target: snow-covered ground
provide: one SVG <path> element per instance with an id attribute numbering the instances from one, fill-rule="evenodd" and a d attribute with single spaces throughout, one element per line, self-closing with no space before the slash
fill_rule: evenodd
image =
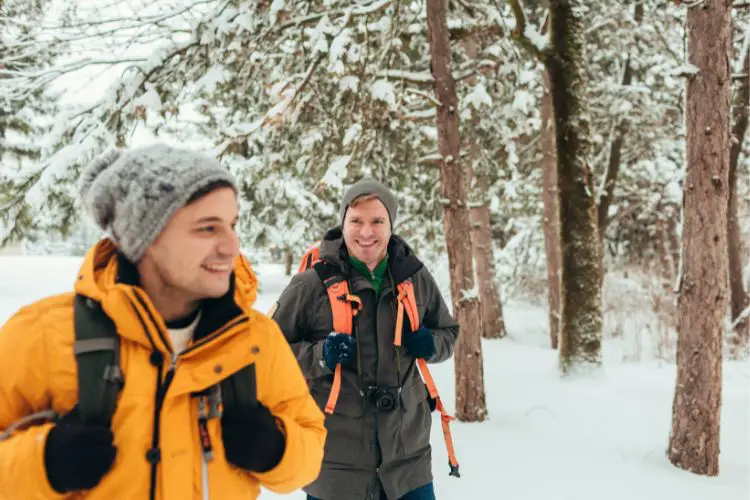
<path id="1" fill-rule="evenodd" d="M 670 429 L 675 367 L 654 361 L 628 365 L 615 356 L 606 356 L 608 363 L 603 376 L 595 379 L 560 380 L 557 371 L 556 353 L 541 346 L 546 334 L 546 311 L 543 307 L 512 303 L 505 306 L 506 322 L 510 332 L 510 339 L 483 342 L 486 391 L 490 419 L 483 423 L 453 423 L 453 433 L 463 478 L 448 477 L 447 459 L 437 417 L 433 423 L 433 459 L 437 495 L 439 499 L 572 500 L 745 500 L 750 498 L 750 368 L 747 363 L 726 362 L 724 368 L 720 477 L 708 478 L 697 476 L 673 467 L 664 455 Z M 52 257 L 0 257 L 0 325 L 23 304 L 52 293 L 66 291 L 71 287 L 81 259 Z M 288 281 L 278 265 L 261 265 L 256 268 L 263 288 L 256 307 L 266 312 Z M 454 406 L 453 363 L 447 362 L 434 368 L 434 375 L 449 409 Z M 304 494 L 298 492 L 284 497 L 265 492 L 263 498 L 304 499 Z"/>

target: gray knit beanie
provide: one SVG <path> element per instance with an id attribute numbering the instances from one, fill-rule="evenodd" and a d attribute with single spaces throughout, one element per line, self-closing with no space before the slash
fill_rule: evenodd
<path id="1" fill-rule="evenodd" d="M 390 190 L 385 186 L 379 182 L 371 178 L 364 178 L 353 184 L 345 193 L 340 206 L 340 219 L 343 224 L 346 211 L 352 201 L 361 196 L 366 195 L 374 195 L 383 203 L 389 214 L 392 229 L 396 221 L 398 206 L 395 198 Z"/>
<path id="2" fill-rule="evenodd" d="M 102 154 L 83 170 L 79 183 L 79 194 L 85 210 L 102 230 L 107 232 L 122 253 L 132 262 L 137 263 L 143 256 L 146 250 L 160 234 L 173 214 L 187 203 L 190 197 L 198 191 L 218 181 L 226 182 L 237 190 L 234 176 L 216 160 L 198 153 L 161 144 L 128 150 L 115 149 Z"/>

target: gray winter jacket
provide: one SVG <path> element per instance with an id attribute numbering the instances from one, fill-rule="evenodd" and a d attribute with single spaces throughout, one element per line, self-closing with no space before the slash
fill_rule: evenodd
<path id="1" fill-rule="evenodd" d="M 388 247 L 388 272 L 377 298 L 369 280 L 350 267 L 340 228 L 329 232 L 321 243 L 321 258 L 335 265 L 349 281 L 351 293 L 360 297 L 364 307 L 355 319 L 360 373 L 352 369 L 342 369 L 342 385 L 335 412 L 325 420 L 328 431 L 322 472 L 316 481 L 304 488 L 308 494 L 324 500 L 352 500 L 379 499 L 382 487 L 389 499 L 398 499 L 410 491 L 432 481 L 430 437 L 431 420 L 429 395 L 417 369 L 415 361 L 403 348 L 397 349 L 393 346 L 397 304 L 394 285 L 409 278 L 413 283 L 421 323 L 433 333 L 437 352 L 429 362 L 442 362 L 450 357 L 459 332 L 458 324 L 450 314 L 433 278 L 402 239 L 393 235 Z M 325 408 L 334 376 L 323 360 L 323 342 L 333 329 L 332 315 L 327 293 L 316 270 L 311 269 L 295 276 L 282 294 L 273 316 L 293 348 L 303 372 L 310 382 L 311 392 L 321 409 Z M 398 397 L 399 407 L 393 412 L 378 411 L 368 394 L 368 387 L 385 387 Z"/>

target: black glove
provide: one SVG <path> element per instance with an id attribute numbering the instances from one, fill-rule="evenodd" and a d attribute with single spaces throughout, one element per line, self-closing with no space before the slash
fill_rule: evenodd
<path id="1" fill-rule="evenodd" d="M 44 463 L 48 480 L 53 489 L 59 493 L 66 493 L 94 488 L 113 465 L 117 450 L 113 444 L 113 435 L 109 427 L 88 425 L 81 423 L 75 410 L 65 416 L 52 428 L 47 437 L 44 453 Z"/>
<path id="2" fill-rule="evenodd" d="M 436 345 L 432 334 L 428 329 L 421 325 L 420 328 L 415 332 L 408 332 L 403 335 L 403 344 L 410 356 L 417 358 L 430 359 L 436 352 Z"/>
<path id="3" fill-rule="evenodd" d="M 279 426 L 281 425 L 266 406 L 259 404 L 255 407 L 231 409 L 224 412 L 221 419 L 222 433 L 226 459 L 232 464 L 245 470 L 255 472 L 265 472 L 275 467 L 281 460 L 285 450 L 286 438 Z"/>
<path id="4" fill-rule="evenodd" d="M 356 368 L 356 339 L 351 335 L 333 332 L 325 339 L 323 347 L 323 355 L 325 363 L 330 370 L 334 371 L 337 364 L 341 364 L 350 368 Z"/>

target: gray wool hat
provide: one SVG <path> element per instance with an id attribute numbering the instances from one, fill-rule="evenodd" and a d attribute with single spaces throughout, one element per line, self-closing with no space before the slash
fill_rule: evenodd
<path id="1" fill-rule="evenodd" d="M 146 250 L 160 234 L 173 214 L 187 203 L 190 197 L 198 191 L 218 181 L 226 182 L 237 190 L 235 177 L 216 160 L 202 154 L 161 144 L 157 144 L 129 150 L 115 149 L 106 152 L 93 160 L 83 171 L 79 183 L 79 195 L 85 210 L 94 220 L 99 227 L 109 235 L 122 253 L 132 262 L 136 263 L 142 258 Z"/>
<path id="2" fill-rule="evenodd" d="M 391 228 L 395 223 L 397 215 L 398 207 L 396 200 L 389 188 L 377 181 L 371 178 L 364 178 L 351 185 L 344 195 L 340 208 L 340 219 L 343 224 L 346 211 L 352 201 L 361 196 L 366 195 L 374 195 L 381 201 L 386 208 L 390 216 Z"/>

